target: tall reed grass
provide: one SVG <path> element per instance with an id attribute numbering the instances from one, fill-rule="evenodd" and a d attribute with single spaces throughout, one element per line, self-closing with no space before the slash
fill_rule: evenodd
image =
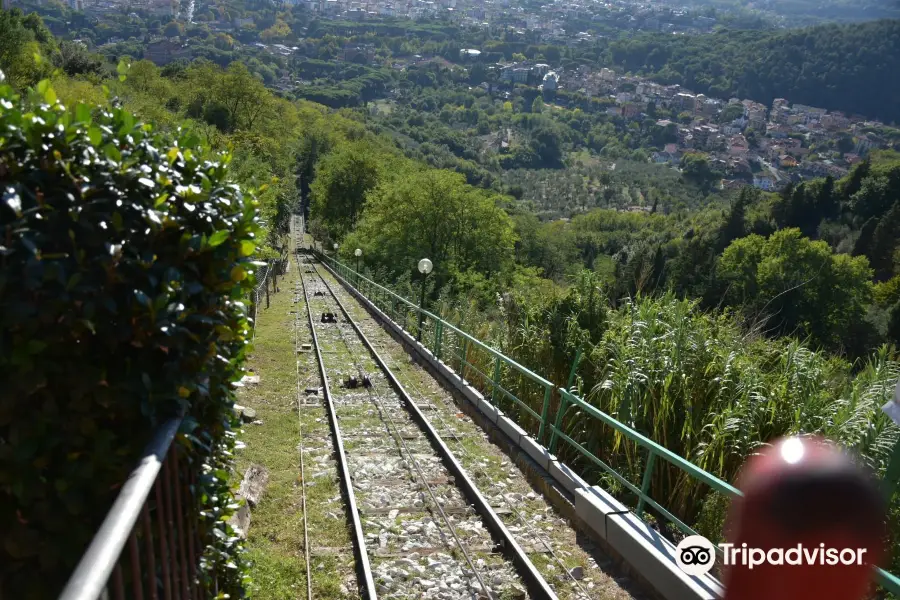
<path id="1" fill-rule="evenodd" d="M 668 294 L 610 302 L 594 274 L 585 272 L 566 293 L 536 295 L 514 290 L 487 309 L 467 299 L 442 300 L 430 307 L 445 319 L 505 353 L 509 357 L 560 386 L 566 386 L 578 350 L 583 354 L 572 386 L 591 404 L 724 480 L 733 482 L 743 461 L 767 443 L 787 434 L 821 434 L 847 448 L 878 475 L 883 474 L 900 431 L 879 408 L 892 397 L 900 372 L 895 348 L 877 347 L 867 359 L 855 362 L 807 348 L 802 342 L 791 338 L 772 339 L 749 333 L 728 313 L 700 311 L 696 303 Z M 649 494 L 686 523 L 713 539 L 719 537 L 728 500 L 665 461 L 656 461 Z M 567 434 L 631 481 L 639 485 L 647 455 L 610 428 L 572 408 L 563 421 Z M 540 389 L 502 370 L 501 383 L 538 412 L 544 397 Z M 576 451 L 560 447 L 561 458 L 580 468 L 589 480 L 602 482 L 621 492 L 622 488 Z M 465 355 L 473 373 L 492 374 L 492 357 L 467 347 Z M 497 399 L 507 413 L 520 418 L 524 412 L 509 401 Z M 491 391 L 485 377 L 469 377 L 488 395 Z M 397 291 L 409 295 L 413 288 L 406 282 Z M 537 425 L 525 418 L 530 433 L 537 432 Z M 558 398 L 554 396 L 551 415 L 555 414 Z M 892 521 L 900 523 L 895 511 Z"/>

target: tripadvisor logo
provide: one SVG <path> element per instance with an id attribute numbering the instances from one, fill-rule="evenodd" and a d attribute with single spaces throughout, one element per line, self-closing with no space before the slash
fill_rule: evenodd
<path id="1" fill-rule="evenodd" d="M 676 549 L 676 561 L 678 565 L 686 574 L 694 576 L 700 576 L 709 572 L 713 566 L 715 561 L 715 546 L 707 538 L 697 535 L 693 535 L 685 538 L 679 543 Z"/>
<path id="2" fill-rule="evenodd" d="M 807 548 L 801 544 L 788 548 L 773 548 L 765 550 L 758 548 L 748 547 L 745 543 L 739 546 L 729 543 L 718 544 L 723 557 L 723 565 L 742 565 L 750 569 L 765 564 L 781 566 L 818 565 L 861 565 L 865 563 L 863 558 L 868 549 L 862 548 L 828 548 L 823 544 Z M 706 537 L 693 535 L 681 540 L 676 549 L 676 563 L 687 575 L 698 576 L 706 574 L 712 569 L 716 558 L 716 547 Z"/>

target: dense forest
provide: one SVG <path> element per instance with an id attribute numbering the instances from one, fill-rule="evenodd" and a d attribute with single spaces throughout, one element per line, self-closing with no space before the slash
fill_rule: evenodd
<path id="1" fill-rule="evenodd" d="M 900 105 L 895 101 L 900 94 L 900 82 L 895 75 L 900 67 L 900 20 L 883 20 L 867 23 L 847 25 L 825 25 L 804 29 L 780 31 L 722 31 L 714 34 L 693 36 L 638 35 L 630 39 L 611 42 L 609 51 L 612 64 L 630 71 L 647 75 L 666 83 L 677 83 L 695 91 L 721 98 L 749 98 L 769 105 L 774 98 L 786 98 L 794 102 L 878 118 L 888 122 L 900 121 Z"/>
<path id="2" fill-rule="evenodd" d="M 900 18 L 900 6 L 890 0 L 879 0 L 863 4 L 850 0 L 764 0 L 760 1 L 736 0 L 693 0 L 690 5 L 698 7 L 714 7 L 724 12 L 752 9 L 754 14 L 773 15 L 778 17 L 781 24 L 789 26 L 796 26 L 829 22 L 848 22 L 863 21 L 882 18 Z"/>

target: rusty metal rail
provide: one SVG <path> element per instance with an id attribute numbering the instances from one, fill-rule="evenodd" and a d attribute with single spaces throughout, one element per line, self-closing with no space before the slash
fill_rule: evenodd
<path id="1" fill-rule="evenodd" d="M 329 381 L 316 331 L 311 309 L 309 296 L 298 256 L 298 268 L 310 330 L 318 367 L 323 386 L 324 401 L 328 416 L 335 449 L 335 456 L 338 463 L 342 488 L 351 522 L 357 573 L 360 593 L 365 600 L 377 600 L 377 593 L 362 527 L 362 522 L 357 504 L 339 422 L 332 398 Z"/>
<path id="2" fill-rule="evenodd" d="M 59 600 L 95 600 L 99 598 L 121 600 L 126 598 L 158 600 L 202 600 L 206 596 L 196 575 L 202 549 L 198 529 L 199 517 L 191 490 L 194 475 L 188 471 L 174 439 L 182 419 L 178 417 L 164 422 L 155 432 L 138 465 L 130 474 L 103 522 L 61 594 Z"/>
<path id="3" fill-rule="evenodd" d="M 523 549 L 477 487 L 474 482 L 418 406 L 365 335 L 331 287 L 327 280 L 319 274 L 322 282 L 337 305 L 344 317 L 384 374 L 389 384 L 401 399 L 412 417 L 419 425 L 447 468 L 451 472 L 464 495 L 484 521 L 487 527 L 504 552 L 511 560 L 527 588 L 531 598 L 542 600 L 557 600 L 557 595 L 537 569 Z M 327 265 L 322 265 L 333 274 Z"/>

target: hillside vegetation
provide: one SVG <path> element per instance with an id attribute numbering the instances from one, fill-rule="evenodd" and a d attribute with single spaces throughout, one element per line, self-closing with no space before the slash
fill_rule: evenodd
<path id="1" fill-rule="evenodd" d="M 900 67 L 900 20 L 882 20 L 866 23 L 843 25 L 828 24 L 804 29 L 770 31 L 728 31 L 696 36 L 638 35 L 631 39 L 611 42 L 608 55 L 612 64 L 666 83 L 678 83 L 695 91 L 722 98 L 736 97 L 747 98 L 769 105 L 774 98 L 787 98 L 792 102 L 863 115 L 893 123 L 900 120 L 900 105 L 896 102 L 900 89 L 900 81 L 895 75 Z"/>
<path id="2" fill-rule="evenodd" d="M 700 164 L 685 163 L 682 174 L 643 162 L 638 141 L 666 136 L 653 122 L 626 124 L 573 110 L 543 107 L 534 97 L 527 112 L 507 101 L 496 107 L 479 95 L 437 89 L 461 74 L 432 66 L 409 70 L 398 85 L 408 106 L 378 118 L 362 109 L 332 109 L 274 93 L 240 61 L 224 67 L 202 60 L 160 68 L 143 60 L 65 69 L 59 44 L 32 18 L 10 25 L 34 52 L 11 52 L 0 44 L 0 67 L 23 94 L 47 76 L 55 96 L 72 109 L 79 102 L 124 106 L 162 131 L 183 129 L 211 149 L 232 151 L 231 182 L 256 191 L 263 223 L 256 259 L 282 251 L 290 213 L 308 209 L 310 229 L 321 249 L 340 245 L 339 255 L 353 265 L 355 248 L 362 249 L 361 269 L 407 296 L 416 298 L 420 283 L 414 265 L 425 256 L 435 263 L 427 284 L 427 306 L 558 384 L 564 385 L 578 350 L 584 355 L 575 381 L 590 402 L 723 478 L 731 480 L 744 458 L 777 435 L 824 433 L 849 448 L 882 474 L 899 432 L 880 411 L 899 375 L 896 350 L 900 335 L 900 158 L 892 151 L 873 155 L 840 180 L 820 179 L 767 195 L 748 188 L 729 194 L 712 192 Z M 721 499 L 661 468 L 650 492 L 671 499 L 676 514 L 714 536 L 721 524 Z M 696 43 L 700 51 L 691 76 L 707 71 L 732 86 L 742 79 L 738 59 L 750 65 L 750 50 L 715 55 L 710 37 L 690 40 L 650 38 L 661 50 L 651 62 L 659 73 Z M 565 424 L 571 435 L 631 474 L 640 473 L 643 459 L 573 413 Z M 848 96 L 898 85 L 879 70 L 893 58 L 853 58 L 866 78 L 862 87 L 851 72 L 839 90 Z M 509 153 L 485 159 L 474 138 L 460 132 L 480 124 L 515 126 Z M 814 30 L 810 52 L 832 31 L 836 46 L 843 41 L 840 28 Z M 636 69 L 654 53 L 635 39 Z M 785 85 L 807 81 L 788 69 L 777 79 Z M 752 34 L 770 41 L 805 33 Z M 538 219 L 535 210 L 567 218 Z M 869 26 L 892 31 L 893 22 Z M 720 66 L 734 58 L 732 71 Z"/>

